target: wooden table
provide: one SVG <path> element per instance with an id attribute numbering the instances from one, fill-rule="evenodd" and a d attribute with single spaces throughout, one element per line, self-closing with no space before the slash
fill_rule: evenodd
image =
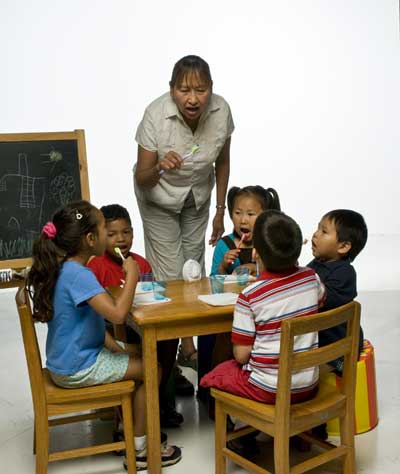
<path id="1" fill-rule="evenodd" d="M 147 448 L 148 473 L 153 474 L 161 474 L 161 468 L 159 399 L 157 377 L 157 341 L 200 335 L 228 332 L 232 329 L 233 305 L 227 306 L 211 306 L 197 299 L 198 294 L 211 294 L 209 279 L 205 278 L 197 282 L 186 282 L 179 280 L 168 282 L 166 296 L 171 298 L 171 302 L 159 304 L 133 307 L 132 318 L 127 323 L 142 334 L 142 344 L 144 367 L 144 379 L 146 394 Z M 240 287 L 234 284 L 225 285 L 226 291 L 240 292 Z"/>

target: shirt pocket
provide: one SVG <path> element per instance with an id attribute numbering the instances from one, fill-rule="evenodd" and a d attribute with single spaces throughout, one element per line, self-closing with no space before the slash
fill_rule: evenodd
<path id="1" fill-rule="evenodd" d="M 166 122 L 160 131 L 159 135 L 158 146 L 158 156 L 159 160 L 163 159 L 166 154 L 170 151 L 175 151 L 176 143 L 176 122 L 168 120 Z"/>

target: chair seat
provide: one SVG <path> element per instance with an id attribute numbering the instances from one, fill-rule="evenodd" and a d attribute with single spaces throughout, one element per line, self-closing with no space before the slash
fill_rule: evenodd
<path id="1" fill-rule="evenodd" d="M 124 394 L 133 393 L 135 384 L 132 380 L 117 382 L 106 384 L 74 389 L 66 388 L 62 388 L 54 384 L 47 369 L 43 369 L 43 378 L 46 394 L 47 402 L 50 404 L 63 404 L 71 402 L 74 403 L 78 401 L 97 399 L 101 398 L 103 393 L 105 397 L 119 396 Z"/>
<path id="2" fill-rule="evenodd" d="M 300 403 L 292 404 L 290 408 L 290 434 L 291 436 L 304 431 L 314 426 L 319 423 L 324 423 L 329 419 L 336 417 L 345 404 L 346 397 L 332 386 L 332 390 L 327 390 L 322 393 L 318 392 L 316 396 L 309 400 Z M 211 388 L 211 395 L 230 407 L 235 411 L 240 411 L 248 413 L 264 422 L 273 424 L 275 421 L 276 405 L 267 404 L 240 397 L 214 388 Z M 271 428 L 271 435 L 273 433 Z"/>

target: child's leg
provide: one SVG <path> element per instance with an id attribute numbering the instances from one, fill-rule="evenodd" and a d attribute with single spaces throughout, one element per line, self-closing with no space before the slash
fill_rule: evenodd
<path id="1" fill-rule="evenodd" d="M 193 341 L 193 337 L 187 337 L 181 339 L 181 344 L 178 355 L 178 361 L 179 365 L 187 367 L 191 367 L 192 369 L 197 370 L 197 350 L 195 346 Z"/>
<path id="2" fill-rule="evenodd" d="M 133 406 L 132 404 L 135 432 L 135 438 L 144 436 L 146 433 L 146 407 L 145 388 L 143 382 L 143 363 L 141 358 L 134 356 L 130 356 L 127 370 L 123 380 L 134 380 L 138 385 L 133 394 Z M 161 380 L 161 370 L 159 366 L 158 375 L 158 384 Z"/>

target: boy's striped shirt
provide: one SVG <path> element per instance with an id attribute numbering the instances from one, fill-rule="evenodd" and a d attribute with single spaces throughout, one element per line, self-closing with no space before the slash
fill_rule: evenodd
<path id="1" fill-rule="evenodd" d="M 249 345 L 253 346 L 249 362 L 242 369 L 251 371 L 249 382 L 264 390 L 275 393 L 277 388 L 277 381 L 280 347 L 280 335 L 282 320 L 316 314 L 325 296 L 325 288 L 314 271 L 308 268 L 295 267 L 283 273 L 272 273 L 265 270 L 256 282 L 248 287 L 239 295 L 235 308 L 232 335 L 232 344 Z M 312 368 L 292 373 L 292 393 L 307 391 L 317 384 L 318 378 L 318 368 Z M 312 333 L 295 337 L 294 344 L 294 351 L 303 351 L 318 346 L 318 333 Z"/>

